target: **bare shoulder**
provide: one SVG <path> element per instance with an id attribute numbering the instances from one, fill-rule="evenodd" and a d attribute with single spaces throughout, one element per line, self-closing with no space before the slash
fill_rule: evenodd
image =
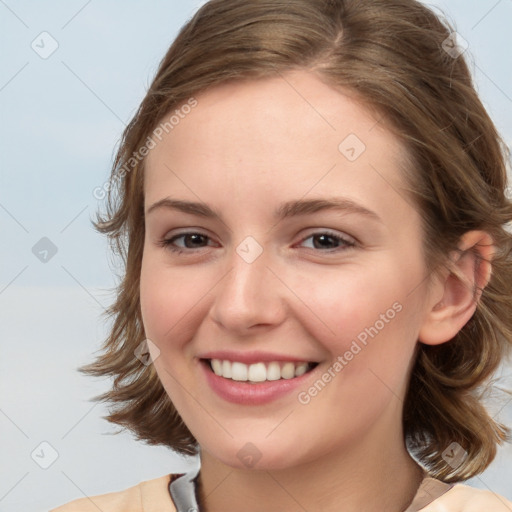
<path id="1" fill-rule="evenodd" d="M 508 500 L 504 497 L 487 490 L 476 489 L 463 484 L 456 484 L 454 487 L 423 509 L 420 512 L 512 512 L 512 502 Z"/>
<path id="2" fill-rule="evenodd" d="M 141 482 L 138 484 L 123 490 L 95 496 L 79 498 L 68 503 L 51 510 L 49 512 L 98 512 L 98 510 L 105 512 L 175 512 L 175 508 L 169 494 L 168 487 L 172 475 L 168 474 L 154 479 Z"/>

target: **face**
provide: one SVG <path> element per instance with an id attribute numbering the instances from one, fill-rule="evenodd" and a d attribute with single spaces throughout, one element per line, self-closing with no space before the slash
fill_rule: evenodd
<path id="1" fill-rule="evenodd" d="M 205 452 L 231 467 L 247 467 L 246 455 L 254 456 L 259 468 L 286 468 L 344 450 L 365 439 L 388 439 L 400 430 L 402 404 L 421 323 L 426 288 L 420 216 L 401 191 L 404 150 L 396 138 L 364 106 L 305 71 L 293 71 L 281 77 L 225 84 L 197 96 L 197 105 L 166 134 L 147 157 L 145 180 L 146 233 L 141 275 L 141 308 L 146 335 L 160 353 L 153 349 L 155 369 L 176 409 Z"/>

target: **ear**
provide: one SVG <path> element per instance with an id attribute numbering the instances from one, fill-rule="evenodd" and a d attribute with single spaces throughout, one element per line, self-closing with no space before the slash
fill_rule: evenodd
<path id="1" fill-rule="evenodd" d="M 436 278 L 432 286 L 423 323 L 420 330 L 418 338 L 420 342 L 430 345 L 437 345 L 451 340 L 471 318 L 475 311 L 483 290 L 487 285 L 491 277 L 492 267 L 491 262 L 495 252 L 492 238 L 486 231 L 469 231 L 462 236 L 457 250 L 450 254 L 450 264 L 444 273 Z"/>

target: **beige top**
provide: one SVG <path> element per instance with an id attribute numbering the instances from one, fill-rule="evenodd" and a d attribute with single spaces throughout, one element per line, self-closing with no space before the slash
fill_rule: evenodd
<path id="1" fill-rule="evenodd" d="M 125 490 L 91 497 L 81 498 L 54 509 L 49 512 L 114 512 L 178 512 L 171 497 L 169 486 L 172 481 L 176 481 L 181 475 L 167 475 L 140 483 Z M 413 501 L 405 512 L 512 512 L 512 502 L 490 491 L 478 490 L 462 484 L 447 484 L 435 479 L 426 476 L 420 485 Z"/>

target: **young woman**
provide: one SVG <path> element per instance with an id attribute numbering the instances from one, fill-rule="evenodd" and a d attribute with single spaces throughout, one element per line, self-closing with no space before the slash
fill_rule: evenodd
<path id="1" fill-rule="evenodd" d="M 108 420 L 128 428 L 147 443 L 164 445 L 181 454 L 200 454 L 200 469 L 187 474 L 167 475 L 120 492 L 77 500 L 55 511 L 281 511 L 380 511 L 510 511 L 512 503 L 492 492 L 476 490 L 459 483 L 482 472 L 495 457 L 496 445 L 507 439 L 508 429 L 492 420 L 478 395 L 508 350 L 512 340 L 512 238 L 506 227 L 512 219 L 512 206 L 506 196 L 506 156 L 500 138 L 479 99 L 454 33 L 425 6 L 412 0 L 211 0 L 186 24 L 164 58 L 148 93 L 127 129 L 113 169 L 107 215 L 98 219 L 97 229 L 108 235 L 127 268 L 111 312 L 114 322 L 102 356 L 83 370 L 91 374 L 115 376 L 113 390 L 99 398 L 115 404 Z"/>

